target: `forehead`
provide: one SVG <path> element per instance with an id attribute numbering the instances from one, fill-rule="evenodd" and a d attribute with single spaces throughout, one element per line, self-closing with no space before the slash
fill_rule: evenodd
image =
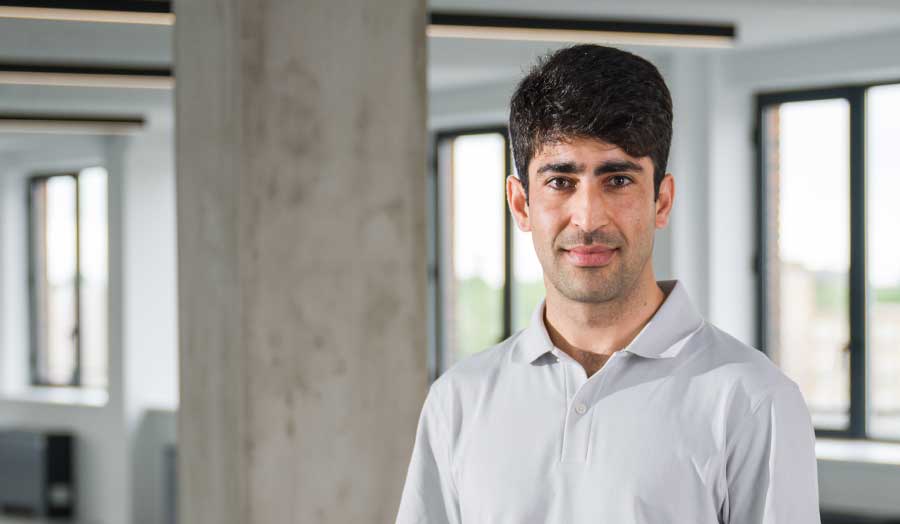
<path id="1" fill-rule="evenodd" d="M 536 149 L 532 160 L 547 160 L 568 157 L 579 157 L 584 161 L 589 161 L 593 158 L 599 161 L 614 159 L 625 159 L 640 163 L 646 162 L 652 164 L 649 156 L 641 157 L 634 157 L 628 154 L 619 146 L 595 138 L 585 137 L 572 137 L 547 142 L 541 145 Z"/>

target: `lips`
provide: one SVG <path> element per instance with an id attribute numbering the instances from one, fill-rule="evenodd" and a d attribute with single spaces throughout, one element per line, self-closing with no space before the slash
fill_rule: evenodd
<path id="1" fill-rule="evenodd" d="M 618 250 L 617 248 L 610 248 L 606 246 L 579 246 L 569 250 L 565 250 L 566 256 L 574 265 L 582 267 L 592 267 L 603 266 L 609 263 Z"/>

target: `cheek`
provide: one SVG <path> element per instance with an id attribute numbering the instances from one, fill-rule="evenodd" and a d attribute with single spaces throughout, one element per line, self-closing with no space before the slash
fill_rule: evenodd
<path id="1" fill-rule="evenodd" d="M 531 233 L 535 248 L 538 253 L 548 253 L 552 252 L 555 246 L 556 239 L 562 227 L 553 215 L 543 212 L 533 213 L 531 220 Z"/>
<path id="2" fill-rule="evenodd" d="M 652 237 L 656 228 L 655 223 L 656 217 L 654 208 L 648 212 L 646 207 L 641 202 L 641 205 L 634 204 L 624 205 L 619 208 L 617 215 L 619 219 L 618 223 L 626 236 L 632 238 L 639 238 Z"/>

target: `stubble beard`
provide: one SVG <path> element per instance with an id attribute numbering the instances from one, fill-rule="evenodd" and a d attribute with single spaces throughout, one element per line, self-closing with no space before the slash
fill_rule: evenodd
<path id="1" fill-rule="evenodd" d="M 607 303 L 623 299 L 631 294 L 645 265 L 646 260 L 629 260 L 620 246 L 610 264 L 600 267 L 578 267 L 565 260 L 565 252 L 557 250 L 554 254 L 555 258 L 553 262 L 556 269 L 548 275 L 551 283 L 561 295 L 570 300 L 583 303 Z"/>

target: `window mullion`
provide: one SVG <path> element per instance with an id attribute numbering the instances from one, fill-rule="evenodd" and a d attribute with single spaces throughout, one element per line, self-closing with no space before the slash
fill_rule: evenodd
<path id="1" fill-rule="evenodd" d="M 867 437 L 867 351 L 867 297 L 866 248 L 865 119 L 865 87 L 857 87 L 851 89 L 848 95 L 850 106 L 850 239 L 851 246 L 850 275 L 850 408 L 850 431 L 853 437 L 863 438 Z"/>
<path id="2" fill-rule="evenodd" d="M 81 288 L 81 254 L 82 250 L 81 241 L 81 216 L 80 179 L 78 175 L 74 175 L 73 178 L 75 182 L 74 188 L 75 229 L 74 233 L 75 239 L 75 259 L 74 308 L 75 330 L 74 343 L 75 351 L 74 370 L 71 386 L 82 386 L 82 362 L 81 333 L 82 329 L 81 322 L 82 297 Z"/>
<path id="3" fill-rule="evenodd" d="M 513 269 L 513 251 L 512 247 L 513 227 L 511 212 L 507 208 L 507 204 L 505 196 L 505 178 L 510 172 L 510 167 L 511 163 L 508 132 L 503 132 L 504 144 L 504 167 L 503 171 L 504 185 L 504 196 L 501 208 L 504 213 L 504 264 L 503 319 L 502 339 L 507 339 L 512 333 L 513 284 L 514 280 Z"/>

